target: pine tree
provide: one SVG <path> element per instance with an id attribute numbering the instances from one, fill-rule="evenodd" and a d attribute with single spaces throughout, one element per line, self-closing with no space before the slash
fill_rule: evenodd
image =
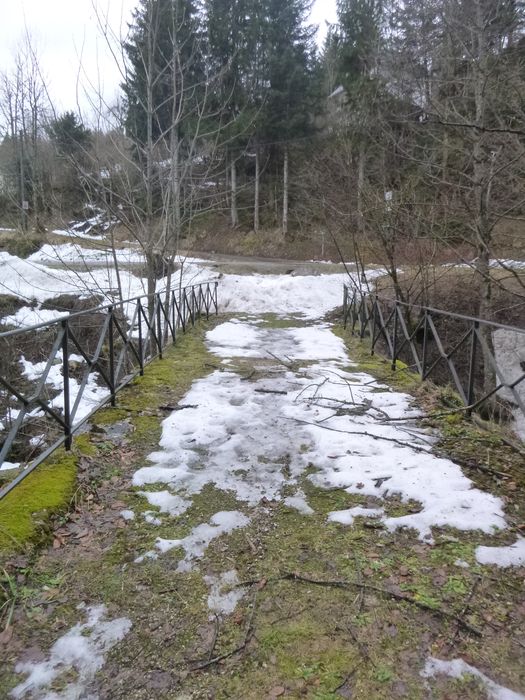
<path id="1" fill-rule="evenodd" d="M 286 235 L 288 228 L 290 150 L 289 142 L 306 137 L 314 132 L 314 117 L 318 95 L 314 78 L 315 58 L 314 35 L 316 29 L 306 24 L 312 4 L 304 0 L 294 0 L 284 3 L 280 0 L 263 0 L 261 36 L 264 96 L 263 106 L 258 124 L 258 138 L 263 142 L 273 143 L 272 153 L 282 157 L 283 180 L 282 232 Z"/>
<path id="2" fill-rule="evenodd" d="M 55 145 L 58 153 L 61 156 L 70 158 L 75 161 L 82 160 L 84 155 L 89 147 L 91 142 L 91 132 L 79 122 L 74 112 L 69 111 L 51 121 L 47 129 L 48 134 Z"/>
<path id="3" fill-rule="evenodd" d="M 148 140 L 148 121 L 150 120 L 151 137 L 155 143 L 167 135 L 173 122 L 173 113 L 183 109 L 189 116 L 204 80 L 203 58 L 199 39 L 201 34 L 198 11 L 194 0 L 141 0 L 141 4 L 135 12 L 129 40 L 124 45 L 128 66 L 128 76 L 122 87 L 126 100 L 126 131 L 134 142 L 143 146 Z"/>

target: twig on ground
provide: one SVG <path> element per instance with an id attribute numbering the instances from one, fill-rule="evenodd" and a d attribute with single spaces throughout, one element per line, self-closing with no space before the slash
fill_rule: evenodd
<path id="1" fill-rule="evenodd" d="M 508 479 L 511 475 L 507 473 L 498 471 L 471 461 L 466 460 L 459 457 L 455 455 L 451 455 L 439 452 L 435 456 L 445 459 L 451 460 L 460 465 L 461 466 L 472 469 L 476 469 L 483 472 L 500 478 L 504 478 Z"/>
<path id="2" fill-rule="evenodd" d="M 282 359 L 273 353 L 267 350 L 267 354 L 274 358 L 279 364 L 281 364 L 288 369 L 292 371 L 294 370 L 294 365 L 292 361 L 289 361 L 289 363 L 287 363 Z"/>
<path id="3" fill-rule="evenodd" d="M 522 456 L 525 457 L 525 450 L 521 448 L 518 444 L 502 435 L 498 433 L 498 437 L 502 440 L 502 442 L 513 449 L 517 452 Z M 474 414 L 472 414 L 471 418 L 475 425 L 485 431 L 490 433 L 491 426 L 480 418 Z"/>
<path id="4" fill-rule="evenodd" d="M 276 619 L 271 621 L 270 624 L 273 625 L 286 621 L 290 620 L 300 615 L 313 607 L 312 605 L 308 605 L 288 615 Z"/>
<path id="5" fill-rule="evenodd" d="M 256 592 L 253 599 L 252 610 L 246 627 L 244 639 L 241 644 L 230 651 L 202 662 L 190 663 L 190 671 L 196 671 L 205 669 L 237 654 L 245 650 L 253 635 L 253 619 L 255 614 L 257 593 Z"/>
<path id="6" fill-rule="evenodd" d="M 256 388 L 258 389 L 254 389 L 255 393 L 265 394 L 286 395 L 289 393 L 287 391 Z"/>
<path id="7" fill-rule="evenodd" d="M 350 431 L 338 429 L 323 425 L 319 423 L 306 421 L 295 418 L 290 418 L 301 424 L 317 427 L 331 431 L 351 435 L 358 435 L 370 438 L 376 440 L 381 440 L 397 444 L 403 447 L 411 449 L 418 452 L 427 453 L 428 455 L 428 449 L 413 444 L 407 443 L 397 439 L 379 435 L 375 435 L 366 431 Z"/>
<path id="8" fill-rule="evenodd" d="M 355 561 L 356 569 L 357 582 L 362 585 L 362 579 L 361 568 L 355 551 L 353 551 L 354 563 Z M 358 610 L 357 614 L 360 614 L 362 611 L 364 603 L 364 590 L 361 586 L 358 590 Z"/>
<path id="9" fill-rule="evenodd" d="M 460 628 L 459 619 L 463 620 L 467 613 L 482 577 L 477 576 L 474 582 L 468 595 L 464 606 L 458 617 L 458 622 L 456 630 L 452 640 L 450 644 L 450 649 L 453 649 L 459 634 Z"/>
<path id="10" fill-rule="evenodd" d="M 442 608 L 437 608 L 415 599 L 393 591 L 370 584 L 360 583 L 353 581 L 329 580 L 318 580 L 307 577 L 295 572 L 291 573 L 287 572 L 282 577 L 283 580 L 292 580 L 321 586 L 341 588 L 343 589 L 352 587 L 373 591 L 382 595 L 388 596 L 400 601 L 409 603 L 421 609 L 442 617 L 455 621 L 468 632 L 478 637 L 482 637 L 482 632 L 468 623 L 459 616 Z"/>
<path id="11" fill-rule="evenodd" d="M 438 616 L 457 622 L 460 626 L 471 634 L 481 638 L 483 635 L 481 631 L 467 622 L 458 615 L 445 609 L 427 604 L 422 601 L 416 599 L 388 589 L 361 582 L 348 580 L 324 580 L 314 579 L 300 574 L 296 572 L 285 572 L 281 576 L 265 579 L 266 584 L 278 581 L 295 581 L 320 586 L 344 589 L 355 588 L 365 591 L 371 591 L 399 601 L 408 603 L 432 614 Z M 262 578 L 239 582 L 235 587 L 242 587 L 251 586 L 260 582 Z"/>
<path id="12" fill-rule="evenodd" d="M 343 680 L 338 686 L 331 691 L 332 694 L 335 694 L 345 686 L 355 674 L 357 669 L 358 668 L 354 668 Z"/>
<path id="13" fill-rule="evenodd" d="M 220 621 L 219 617 L 216 612 L 214 615 L 215 619 L 214 634 L 212 639 L 212 643 L 208 655 L 208 662 L 212 659 L 215 649 L 220 629 Z"/>
<path id="14" fill-rule="evenodd" d="M 161 405 L 163 406 L 159 406 L 159 410 L 168 411 L 178 411 L 188 409 L 197 409 L 199 405 L 180 405 L 176 406 L 168 405 Z"/>

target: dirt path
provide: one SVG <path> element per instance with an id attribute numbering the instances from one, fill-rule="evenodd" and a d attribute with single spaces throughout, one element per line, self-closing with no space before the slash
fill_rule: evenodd
<path id="1" fill-rule="evenodd" d="M 79 450 L 82 479 L 75 509 L 55 530 L 53 546 L 31 562 L 21 555 L 9 563 L 17 598 L 11 637 L 3 640 L 8 664 L 0 676 L 0 695 L 33 698 L 316 698 L 521 698 L 525 687 L 524 568 L 501 569 L 479 562 L 516 554 L 506 546 L 521 541 L 509 525 L 519 516 L 516 482 L 496 483 L 497 496 L 469 481 L 458 466 L 436 454 L 436 437 L 408 394 L 389 389 L 350 361 L 343 340 L 327 326 L 265 316 L 233 319 L 206 329 L 188 336 L 136 386 L 124 392 L 117 409 L 103 411 Z"/>

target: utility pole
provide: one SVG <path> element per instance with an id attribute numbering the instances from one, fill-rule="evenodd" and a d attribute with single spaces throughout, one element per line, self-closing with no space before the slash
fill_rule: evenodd
<path id="1" fill-rule="evenodd" d="M 19 151 L 20 159 L 20 190 L 21 224 L 22 229 L 25 233 L 27 230 L 27 217 L 28 203 L 25 198 L 25 182 L 24 159 L 24 153 L 23 132 L 21 129 L 19 133 L 20 145 Z"/>

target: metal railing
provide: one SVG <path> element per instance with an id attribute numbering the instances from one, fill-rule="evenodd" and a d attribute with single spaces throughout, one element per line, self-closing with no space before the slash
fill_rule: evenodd
<path id="1" fill-rule="evenodd" d="M 20 464 L 15 477 L 0 490 L 0 500 L 26 477 L 58 447 L 71 448 L 73 434 L 90 419 L 97 410 L 107 403 L 115 406 L 117 393 L 139 375 L 143 375 L 145 366 L 156 358 L 161 358 L 167 345 L 175 343 L 179 332 L 183 332 L 200 317 L 218 313 L 217 282 L 207 282 L 99 306 L 27 328 L 0 333 L 0 382 L 3 410 L 0 456 L 0 464 Z M 30 347 L 32 355 L 44 360 L 36 363 L 26 361 L 24 353 Z"/>
<path id="2" fill-rule="evenodd" d="M 477 318 L 385 298 L 344 285 L 343 318 L 345 328 L 349 327 L 354 335 L 370 338 L 372 355 L 378 349 L 390 359 L 394 370 L 399 359 L 418 373 L 423 380 L 429 378 L 440 384 L 452 384 L 469 413 L 480 407 L 495 396 L 511 404 L 525 415 L 525 365 L 517 355 L 514 369 L 502 368 L 494 348 L 497 333 L 511 333 L 517 347 L 525 348 L 525 329 L 505 325 Z"/>

